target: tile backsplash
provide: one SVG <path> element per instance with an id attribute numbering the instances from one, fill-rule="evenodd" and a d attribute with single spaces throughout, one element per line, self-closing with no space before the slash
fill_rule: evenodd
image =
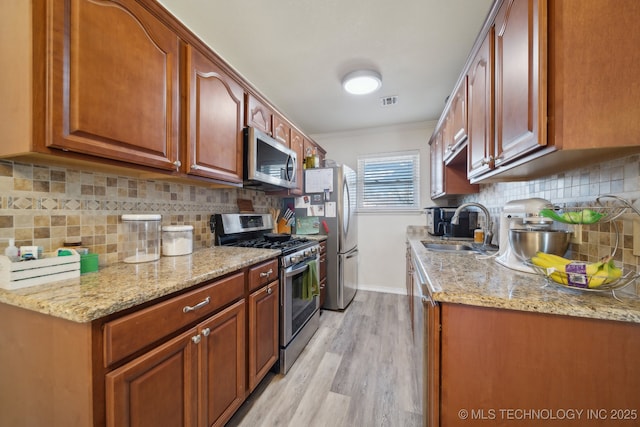
<path id="1" fill-rule="evenodd" d="M 558 207 L 570 207 L 598 206 L 595 199 L 600 195 L 613 194 L 632 202 L 640 200 L 640 155 L 635 155 L 594 165 L 587 168 L 578 168 L 538 179 L 528 181 L 487 184 L 481 185 L 479 194 L 465 196 L 456 201 L 460 204 L 469 201 L 476 201 L 488 207 L 494 222 L 495 243 L 498 238 L 500 214 L 505 203 L 512 200 L 540 197 L 548 200 Z M 640 257 L 633 256 L 633 222 L 638 222 L 636 227 L 640 227 L 640 217 L 627 208 L 625 213 L 615 221 L 582 226 L 582 245 L 571 244 L 571 258 L 588 261 L 593 261 L 612 252 L 616 245 L 616 236 L 619 236 L 615 258 L 618 263 L 622 263 L 624 268 L 640 271 Z M 601 198 L 602 202 L 616 203 L 613 198 Z M 633 206 L 640 208 L 640 202 Z M 619 232 L 614 231 L 617 225 Z"/>
<path id="2" fill-rule="evenodd" d="M 42 246 L 45 252 L 53 251 L 68 241 L 80 241 L 94 253 L 98 253 L 101 266 L 122 261 L 123 249 L 117 235 L 122 234 L 121 214 L 162 214 L 162 225 L 194 225 L 194 249 L 210 246 L 212 242 L 212 235 L 209 228 L 209 218 L 212 213 L 238 212 L 237 199 L 248 199 L 252 201 L 255 211 L 268 212 L 269 207 L 278 207 L 279 199 L 258 191 L 235 188 L 217 188 L 158 180 L 149 180 L 68 168 L 30 164 L 0 160 L 0 248 L 3 252 L 9 238 L 16 238 L 16 246 L 27 245 Z"/>

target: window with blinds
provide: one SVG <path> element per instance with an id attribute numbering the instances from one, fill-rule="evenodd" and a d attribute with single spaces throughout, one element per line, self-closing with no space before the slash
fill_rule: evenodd
<path id="1" fill-rule="evenodd" d="M 420 209 L 420 200 L 419 151 L 392 153 L 358 156 L 358 183 L 357 187 L 358 197 L 358 211 L 386 211 L 413 210 Z"/>

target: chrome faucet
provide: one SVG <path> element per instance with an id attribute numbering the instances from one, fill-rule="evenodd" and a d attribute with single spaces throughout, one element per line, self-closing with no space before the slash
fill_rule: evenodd
<path id="1" fill-rule="evenodd" d="M 484 240 L 483 245 L 485 246 L 490 245 L 493 238 L 493 222 L 491 218 L 490 214 L 487 208 L 483 205 L 479 203 L 473 202 L 469 202 L 461 205 L 457 208 L 453 215 L 451 219 L 451 224 L 458 225 L 460 212 L 464 209 L 471 206 L 476 207 L 482 210 L 486 217 L 484 232 Z"/>

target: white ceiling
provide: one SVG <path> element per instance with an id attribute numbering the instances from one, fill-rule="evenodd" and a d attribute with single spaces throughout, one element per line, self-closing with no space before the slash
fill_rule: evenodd
<path id="1" fill-rule="evenodd" d="M 437 119 L 441 114 L 446 97 L 451 93 L 493 0 L 170 0 L 158 0 L 171 12 L 254 86 L 289 119 L 307 134 L 326 133 Z M 359 68 L 372 68 L 382 73 L 383 87 L 372 95 L 357 96 L 346 94 L 341 87 L 342 75 Z M 398 104 L 382 108 L 380 97 L 398 96 Z"/>

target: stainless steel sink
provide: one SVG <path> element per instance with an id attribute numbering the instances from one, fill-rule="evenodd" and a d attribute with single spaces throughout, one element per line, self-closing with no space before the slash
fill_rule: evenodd
<path id="1" fill-rule="evenodd" d="M 422 243 L 426 249 L 439 252 L 461 252 L 465 253 L 475 252 L 474 248 L 468 245 L 464 244 L 445 244 L 426 242 L 423 241 Z"/>

